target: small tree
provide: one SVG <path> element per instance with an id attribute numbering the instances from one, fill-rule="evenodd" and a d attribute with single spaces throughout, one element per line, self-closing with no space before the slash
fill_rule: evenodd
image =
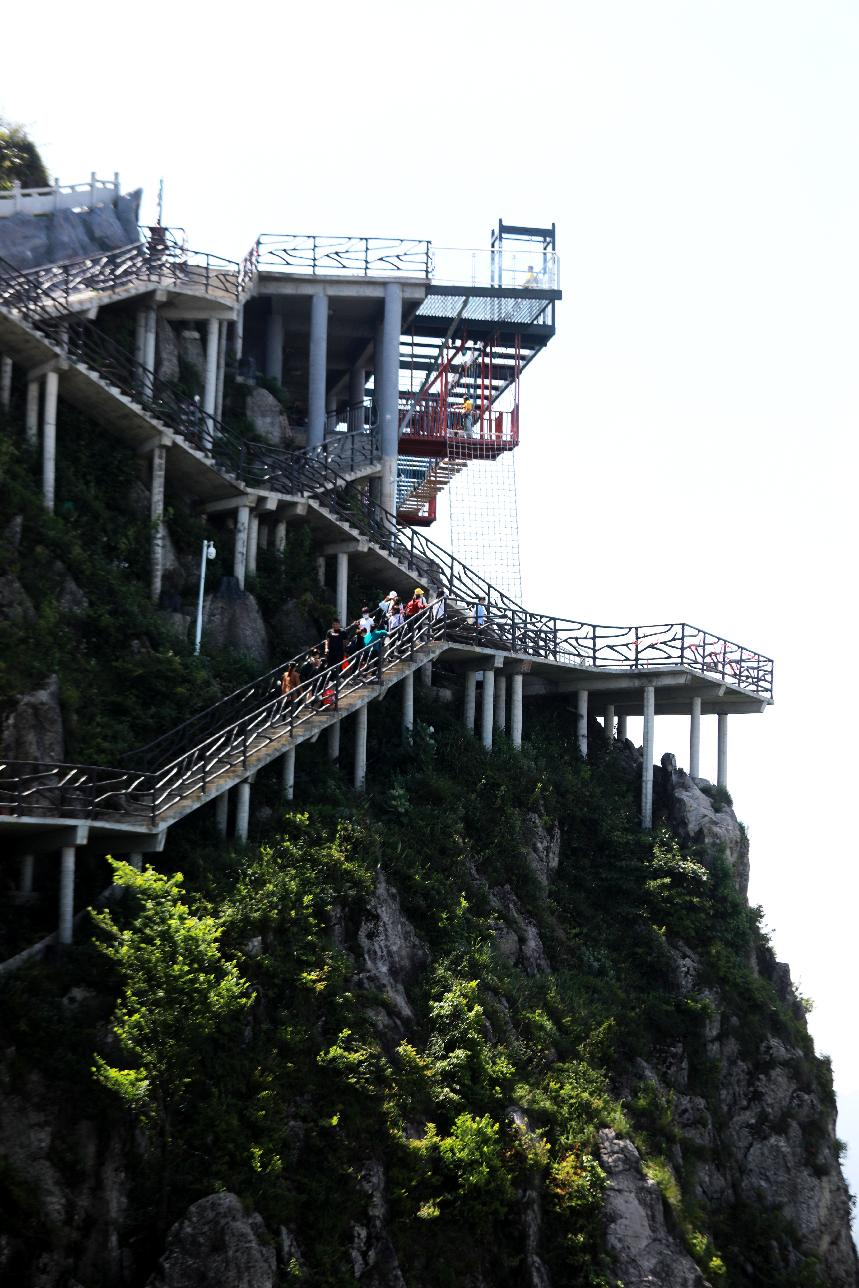
<path id="1" fill-rule="evenodd" d="M 49 178 L 46 169 L 36 146 L 30 139 L 21 125 L 11 123 L 0 119 L 0 190 L 9 190 L 17 180 L 23 188 L 48 186 Z"/>
<path id="2" fill-rule="evenodd" d="M 113 1034 L 128 1063 L 116 1066 L 96 1054 L 93 1072 L 99 1081 L 111 1090 L 155 1132 L 159 1143 L 162 1181 L 162 1215 L 167 1213 L 173 1121 L 178 1112 L 200 1113 L 210 1101 L 224 1072 L 217 1052 L 223 1049 L 225 1035 L 254 1000 L 235 962 L 222 956 L 219 945 L 222 930 L 210 916 L 195 916 L 182 898 L 182 875 L 165 876 L 148 867 L 141 873 L 126 863 L 110 859 L 117 885 L 132 894 L 137 912 L 128 925 L 120 926 L 110 910 L 92 914 L 102 934 L 98 947 L 117 967 L 122 990 L 113 1015 Z"/>

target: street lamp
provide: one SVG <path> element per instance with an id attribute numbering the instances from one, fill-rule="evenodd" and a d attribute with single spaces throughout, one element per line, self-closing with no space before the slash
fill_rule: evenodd
<path id="1" fill-rule="evenodd" d="M 202 630 L 202 620 L 205 584 L 206 563 L 216 558 L 216 548 L 212 541 L 204 540 L 202 544 L 196 624 L 194 654 L 199 656 Z"/>

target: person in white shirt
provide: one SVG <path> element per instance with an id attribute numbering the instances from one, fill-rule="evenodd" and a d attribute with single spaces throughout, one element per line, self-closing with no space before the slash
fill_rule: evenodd
<path id="1" fill-rule="evenodd" d="M 368 606 L 364 606 L 362 609 L 362 614 L 358 621 L 359 628 L 362 634 L 364 634 L 373 627 L 373 617 L 370 615 Z"/>

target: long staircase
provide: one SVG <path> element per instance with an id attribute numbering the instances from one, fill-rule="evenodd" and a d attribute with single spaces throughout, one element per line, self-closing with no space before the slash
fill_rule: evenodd
<path id="1" fill-rule="evenodd" d="M 224 481 L 298 497 L 335 523 L 339 533 L 364 545 L 393 579 L 421 582 L 430 593 L 433 605 L 392 635 L 378 654 L 368 649 L 304 682 L 286 698 L 278 689 L 287 661 L 144 747 L 121 758 L 124 768 L 25 762 L 0 762 L 0 828 L 6 819 L 109 820 L 118 829 L 159 831 L 348 712 L 368 703 L 400 679 L 451 648 L 594 671 L 639 672 L 682 667 L 766 702 L 772 699 L 772 660 L 685 622 L 640 626 L 603 626 L 531 612 L 412 526 L 403 528 L 340 468 L 374 466 L 377 451 L 372 436 L 360 430 L 306 452 L 287 452 L 248 441 L 149 372 L 142 374 L 133 357 L 87 320 L 69 312 L 69 305 L 93 289 L 104 264 L 58 290 L 54 267 L 25 274 L 0 259 L 0 335 L 7 350 L 17 343 L 25 352 L 33 338 L 121 407 L 130 405 L 156 427 L 167 427 L 186 451 L 205 461 Z M 135 258 L 117 253 L 111 267 L 113 286 L 120 271 L 132 280 Z M 484 599 L 487 621 L 476 624 L 474 604 Z M 304 666 L 310 651 L 290 660 Z"/>

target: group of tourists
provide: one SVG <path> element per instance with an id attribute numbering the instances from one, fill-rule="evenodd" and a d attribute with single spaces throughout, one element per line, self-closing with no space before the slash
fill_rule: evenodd
<path id="1" fill-rule="evenodd" d="M 304 686 L 302 697 L 318 709 L 333 702 L 332 668 L 346 669 L 358 654 L 357 668 L 362 677 L 369 682 L 377 679 L 377 665 L 386 638 L 406 627 L 407 623 L 431 606 L 423 587 L 416 587 L 412 596 L 407 602 L 394 591 L 390 591 L 374 608 L 364 604 L 360 617 L 345 626 L 335 617 L 320 649 L 312 649 L 301 666 L 293 662 L 281 676 L 280 691 L 291 702 L 294 691 Z M 432 603 L 439 616 L 444 610 L 444 596 L 438 595 Z"/>

